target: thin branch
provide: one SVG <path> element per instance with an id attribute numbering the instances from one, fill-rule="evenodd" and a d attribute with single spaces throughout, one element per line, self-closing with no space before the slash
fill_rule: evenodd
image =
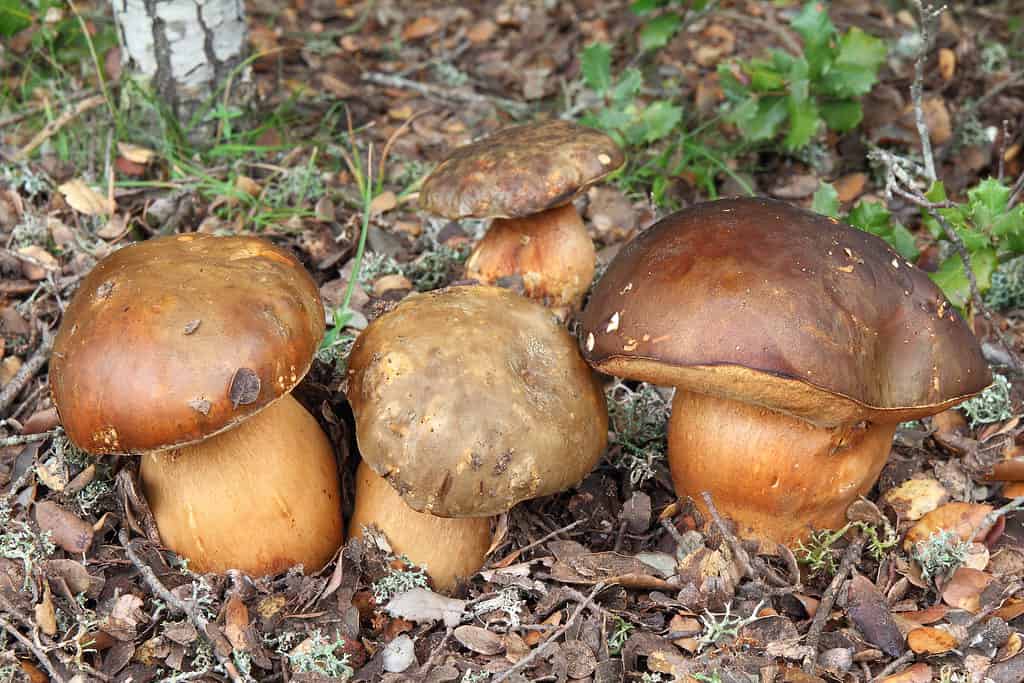
<path id="1" fill-rule="evenodd" d="M 604 588 L 604 583 L 597 583 L 584 600 L 580 602 L 564 625 L 557 630 L 554 634 L 533 650 L 525 657 L 493 679 L 492 683 L 500 683 L 507 680 L 515 673 L 526 668 L 538 659 L 544 651 L 567 632 L 596 596 L 598 592 Z"/>
<path id="2" fill-rule="evenodd" d="M 56 430 L 49 430 L 44 432 L 21 435 L 17 435 L 0 439 L 0 448 L 3 448 L 41 441 L 51 438 L 56 432 Z"/>
<path id="3" fill-rule="evenodd" d="M 821 599 L 810 627 L 806 635 L 806 643 L 812 654 L 803 660 L 803 669 L 805 673 L 812 674 L 816 666 L 818 644 L 840 589 L 853 567 L 860 557 L 867 538 L 864 534 L 858 533 L 845 551 L 840 566 Z"/>
<path id="4" fill-rule="evenodd" d="M 515 116 L 522 117 L 529 113 L 531 109 L 528 105 L 520 102 L 495 96 L 483 95 L 470 90 L 454 88 L 427 83 L 423 83 L 398 76 L 374 72 L 363 73 L 363 80 L 382 86 L 414 91 L 422 95 L 442 102 L 449 105 L 456 104 L 492 104 L 506 110 Z"/>
<path id="5" fill-rule="evenodd" d="M 42 340 L 35 352 L 10 381 L 0 389 L 0 415 L 5 414 L 10 405 L 21 392 L 27 384 L 49 359 L 53 344 L 53 335 L 49 330 L 44 328 L 42 334 Z"/>
<path id="6" fill-rule="evenodd" d="M 103 95 L 95 95 L 79 102 L 56 119 L 50 122 L 31 139 L 27 144 L 14 154 L 11 160 L 15 162 L 25 159 L 39 146 L 73 120 L 84 113 L 107 102 Z"/>
<path id="7" fill-rule="evenodd" d="M 188 603 L 180 599 L 164 586 L 150 566 L 143 562 L 131 546 L 127 530 L 121 529 L 119 533 L 119 540 L 127 555 L 152 591 L 170 607 L 185 615 L 192 623 L 200 634 L 210 642 L 213 652 L 229 677 L 237 683 L 241 683 L 247 679 L 240 675 L 232 661 L 218 651 L 217 644 L 208 630 L 210 623 L 195 607 L 193 603 Z"/>
<path id="8" fill-rule="evenodd" d="M 925 62 L 933 40 L 935 22 L 942 8 L 935 10 L 929 4 L 927 8 L 922 0 L 914 0 L 920 19 L 920 36 L 921 41 L 915 63 L 915 75 L 911 88 L 911 94 L 914 107 L 916 127 L 920 139 L 925 175 L 931 185 L 937 180 L 934 157 L 931 146 L 930 134 L 925 118 L 923 106 L 924 71 Z"/>
<path id="9" fill-rule="evenodd" d="M 52 679 L 58 683 L 64 683 L 65 680 L 50 660 L 46 653 L 28 638 L 22 634 L 4 617 L 0 615 L 0 626 L 12 636 L 16 640 L 29 650 L 43 666 L 47 671 Z"/>
<path id="10" fill-rule="evenodd" d="M 876 675 L 870 680 L 874 682 L 881 681 L 904 665 L 914 660 L 916 656 L 912 650 L 908 650 L 899 657 L 888 664 Z"/>

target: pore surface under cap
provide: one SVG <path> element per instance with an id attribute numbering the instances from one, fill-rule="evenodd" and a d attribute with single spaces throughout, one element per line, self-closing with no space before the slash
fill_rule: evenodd
<path id="1" fill-rule="evenodd" d="M 325 328 L 324 314 L 315 283 L 294 256 L 260 238 L 190 234 L 149 240 L 122 248 L 99 263 L 83 281 L 66 312 L 55 342 L 50 371 L 52 394 L 68 435 L 75 444 L 90 452 L 149 451 L 195 442 L 239 422 L 292 389 L 306 373 Z"/>
<path id="2" fill-rule="evenodd" d="M 665 217 L 622 249 L 596 286 L 582 318 L 580 341 L 588 361 L 603 372 L 762 405 L 824 426 L 864 419 L 899 421 L 932 414 L 984 389 L 991 377 L 976 340 L 957 312 L 927 275 L 903 259 L 881 239 L 831 219 L 779 201 L 764 199 L 732 199 L 700 204 Z"/>

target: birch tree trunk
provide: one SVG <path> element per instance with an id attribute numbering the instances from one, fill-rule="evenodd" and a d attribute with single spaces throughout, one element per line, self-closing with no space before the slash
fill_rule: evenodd
<path id="1" fill-rule="evenodd" d="M 111 0 L 122 46 L 122 60 L 126 73 L 147 82 L 154 93 L 181 124 L 186 125 L 203 103 L 207 103 L 231 72 L 244 60 L 247 44 L 247 30 L 242 0 Z"/>

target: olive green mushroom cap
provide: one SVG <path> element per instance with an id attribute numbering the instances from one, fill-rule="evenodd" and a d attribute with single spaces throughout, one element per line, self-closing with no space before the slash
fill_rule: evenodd
<path id="1" fill-rule="evenodd" d="M 589 186 L 616 170 L 625 162 L 624 154 L 612 138 L 598 130 L 559 120 L 507 128 L 456 150 L 425 179 L 419 195 L 420 208 L 451 219 L 471 217 L 482 218 L 520 218 L 569 203 Z"/>
<path id="2" fill-rule="evenodd" d="M 937 413 L 985 389 L 992 377 L 975 337 L 949 301 L 926 274 L 899 256 L 881 239 L 832 219 L 775 200 L 744 198 L 703 203 L 665 217 L 622 249 L 596 286 L 581 319 L 580 342 L 588 362 L 605 373 L 757 404 L 827 427 L 859 421 L 903 421 Z"/>
<path id="3" fill-rule="evenodd" d="M 444 517 L 488 516 L 504 512 L 520 501 L 561 491 L 578 483 L 594 468 L 606 445 L 608 420 L 603 392 L 595 374 L 580 355 L 576 342 L 547 309 L 507 290 L 488 286 L 458 286 L 410 296 L 371 324 L 357 338 L 349 359 L 348 395 L 355 417 L 359 448 L 364 461 L 395 488 L 411 508 Z"/>
<path id="4" fill-rule="evenodd" d="M 124 247 L 102 260 L 83 280 L 65 313 L 54 344 L 49 374 L 53 398 L 69 438 L 80 448 L 95 453 L 154 451 L 201 441 L 246 419 L 290 391 L 305 376 L 325 330 L 325 317 L 316 284 L 294 256 L 262 239 L 242 236 L 218 237 L 199 233 L 151 239 Z"/>

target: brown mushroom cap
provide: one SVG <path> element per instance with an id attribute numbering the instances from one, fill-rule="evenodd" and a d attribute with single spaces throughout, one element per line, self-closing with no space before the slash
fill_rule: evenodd
<path id="1" fill-rule="evenodd" d="M 520 218 L 570 202 L 590 185 L 619 168 L 624 162 L 624 154 L 612 138 L 597 130 L 558 120 L 507 128 L 455 150 L 425 180 L 418 196 L 421 209 L 452 219 L 469 217 L 486 218 Z"/>
<path id="2" fill-rule="evenodd" d="M 82 282 L 66 312 L 55 342 L 49 373 L 53 397 L 70 440 L 83 449 L 95 453 L 156 450 L 195 442 L 233 426 L 290 391 L 306 373 L 325 329 L 325 317 L 316 284 L 292 255 L 262 239 L 189 234 L 148 240 L 125 247 L 101 261 Z"/>
<path id="3" fill-rule="evenodd" d="M 764 406 L 826 427 L 863 420 L 897 422 L 936 413 L 982 390 L 991 380 L 990 371 L 970 330 L 936 285 L 879 238 L 820 215 L 769 199 L 730 199 L 700 204 L 666 217 L 623 248 L 596 286 L 582 318 L 581 341 L 587 361 L 604 372 Z"/>
<path id="4" fill-rule="evenodd" d="M 602 389 L 571 338 L 548 310 L 509 291 L 488 286 L 462 286 L 411 296 L 369 325 L 356 340 L 349 359 L 349 398 L 356 418 L 357 440 L 364 459 L 379 475 L 386 477 L 412 509 L 449 517 L 495 515 L 521 501 L 557 492 L 579 483 L 595 466 L 606 444 L 607 414 Z"/>

